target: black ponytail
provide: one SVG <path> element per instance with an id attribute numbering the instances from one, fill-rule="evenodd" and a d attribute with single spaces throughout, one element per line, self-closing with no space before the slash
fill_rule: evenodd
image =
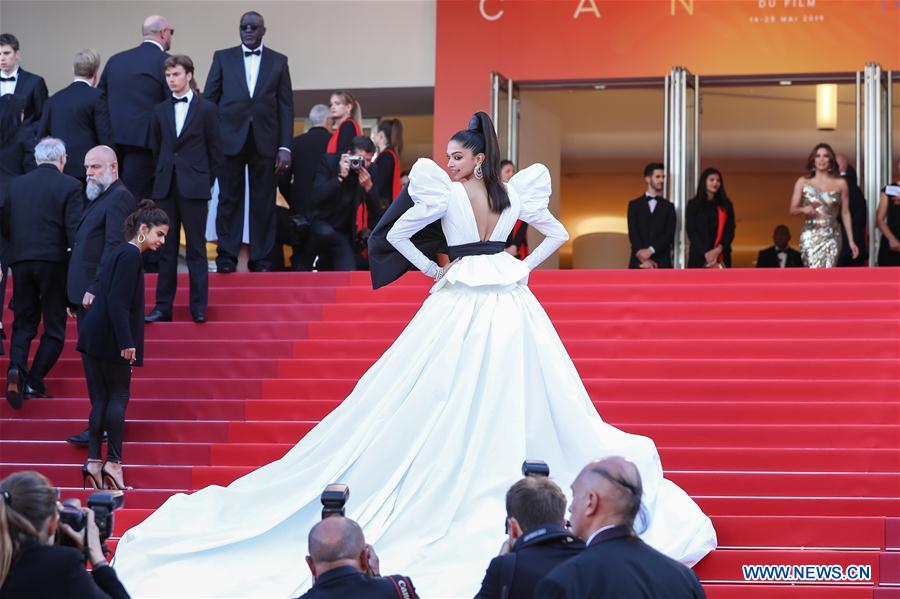
<path id="1" fill-rule="evenodd" d="M 500 213 L 510 205 L 509 196 L 500 178 L 500 153 L 498 139 L 491 119 L 485 112 L 477 112 L 471 117 L 467 130 L 462 130 L 453 135 L 451 140 L 456 141 L 475 154 L 484 153 L 485 159 L 481 166 L 484 182 L 488 195 L 488 202 L 490 210 L 495 213 Z"/>
<path id="2" fill-rule="evenodd" d="M 145 225 L 149 228 L 156 226 L 169 225 L 169 219 L 165 211 L 157 207 L 155 203 L 149 199 L 144 199 L 139 202 L 135 211 L 130 214 L 126 219 L 124 223 L 124 236 L 126 240 L 130 240 L 134 238 L 140 229 L 141 225 Z"/>

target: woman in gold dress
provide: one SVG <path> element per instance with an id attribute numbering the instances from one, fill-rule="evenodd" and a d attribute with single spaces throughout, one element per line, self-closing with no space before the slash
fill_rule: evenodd
<path id="1" fill-rule="evenodd" d="M 790 215 L 805 215 L 805 221 L 800 235 L 800 249 L 804 265 L 810 268 L 830 268 L 836 265 L 841 245 L 841 233 L 837 220 L 840 215 L 847 234 L 853 258 L 858 257 L 859 251 L 852 234 L 852 227 L 848 201 L 848 187 L 846 182 L 839 174 L 834 152 L 830 145 L 820 142 L 810 153 L 807 164 L 808 175 L 798 178 L 794 187 L 790 208 Z"/>

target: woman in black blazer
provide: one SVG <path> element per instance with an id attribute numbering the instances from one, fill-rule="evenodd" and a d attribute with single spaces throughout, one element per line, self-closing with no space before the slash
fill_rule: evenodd
<path id="1" fill-rule="evenodd" d="M 733 206 L 727 195 L 721 173 L 716 168 L 706 168 L 698 181 L 697 195 L 688 202 L 686 210 L 686 227 L 690 245 L 688 261 L 688 268 L 720 267 L 731 267 L 731 247 L 735 232 L 735 218 Z"/>
<path id="2" fill-rule="evenodd" d="M 58 506 L 59 490 L 51 485 L 47 478 L 35 471 L 25 471 L 12 474 L 0 482 L 0 599 L 128 599 L 128 594 L 107 562 L 101 544 L 98 530 L 92 510 L 84 510 L 87 521 L 84 533 L 77 533 L 65 524 L 60 524 Z M 75 548 L 53 545 L 58 530 L 80 546 L 86 545 L 84 553 Z M 85 568 L 85 553 L 91 563 L 92 571 L 89 575 Z"/>
<path id="3" fill-rule="evenodd" d="M 403 127 L 401 121 L 396 119 L 383 119 L 377 124 L 374 140 L 377 150 L 377 155 L 373 163 L 376 167 L 373 179 L 375 195 L 381 212 L 374 219 L 370 219 L 372 229 L 375 223 L 399 194 L 401 186 L 400 179 L 401 168 L 400 159 L 403 148 Z"/>
<path id="4" fill-rule="evenodd" d="M 82 353 L 86 379 L 92 406 L 89 421 L 88 461 L 82 468 L 83 480 L 96 488 L 126 489 L 122 469 L 122 447 L 126 408 L 129 399 L 132 366 L 142 366 L 143 353 L 144 301 L 144 283 L 141 254 L 148 250 L 156 251 L 165 243 L 169 222 L 168 216 L 150 200 L 142 200 L 135 211 L 125 219 L 125 237 L 128 241 L 115 248 L 108 257 L 98 285 L 95 299 L 83 319 L 79 332 L 77 349 Z M 103 432 L 108 432 L 107 462 L 100 461 Z"/>

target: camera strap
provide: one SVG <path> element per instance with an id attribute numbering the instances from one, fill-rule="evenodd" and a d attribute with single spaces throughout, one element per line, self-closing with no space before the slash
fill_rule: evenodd
<path id="1" fill-rule="evenodd" d="M 418 599 L 418 595 L 416 594 L 410 581 L 407 577 L 399 575 L 392 575 L 385 577 L 392 582 L 400 599 Z"/>
<path id="2" fill-rule="evenodd" d="M 570 530 L 560 524 L 547 524 L 529 531 L 517 540 L 510 553 L 505 556 L 501 563 L 501 588 L 500 595 L 501 599 L 508 599 L 514 579 L 517 559 L 517 552 L 529 546 L 540 544 L 551 540 L 564 539 L 568 542 L 580 541 Z"/>

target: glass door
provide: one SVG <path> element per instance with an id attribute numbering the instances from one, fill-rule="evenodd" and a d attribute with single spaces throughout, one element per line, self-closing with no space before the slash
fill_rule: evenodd
<path id="1" fill-rule="evenodd" d="M 882 70 L 881 66 L 875 63 L 870 63 L 865 66 L 862 76 L 863 81 L 862 118 L 862 188 L 868 203 L 869 259 L 869 266 L 876 266 L 878 244 L 881 235 L 875 223 L 875 216 L 882 187 L 889 182 L 891 175 L 892 150 L 891 141 L 892 119 L 892 72 Z"/>
<path id="2" fill-rule="evenodd" d="M 491 76 L 491 115 L 497 135 L 502 159 L 512 160 L 518 167 L 518 133 L 519 111 L 519 89 L 515 82 L 499 73 L 493 72 Z"/>
<path id="3" fill-rule="evenodd" d="M 667 175 L 666 186 L 668 199 L 673 202 L 676 212 L 677 220 L 673 262 L 675 268 L 685 268 L 687 262 L 686 205 L 696 187 L 696 182 L 699 177 L 700 127 L 700 111 L 699 78 L 683 67 L 674 67 L 671 72 L 665 79 L 665 139 L 664 160 Z"/>

